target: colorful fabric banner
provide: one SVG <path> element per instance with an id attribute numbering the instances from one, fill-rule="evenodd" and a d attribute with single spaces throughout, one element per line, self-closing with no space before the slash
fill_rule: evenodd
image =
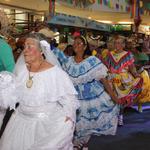
<path id="1" fill-rule="evenodd" d="M 97 3 L 102 5 L 103 0 L 97 0 Z"/>
<path id="2" fill-rule="evenodd" d="M 49 13 L 51 17 L 53 17 L 55 13 L 55 0 L 50 0 L 49 3 Z"/>
<path id="3" fill-rule="evenodd" d="M 85 19 L 87 18 L 82 18 L 75 16 L 68 15 L 62 14 L 57 13 L 57 14 L 47 22 L 50 24 L 55 24 L 62 25 L 71 26 L 84 28 L 97 30 L 102 31 L 106 31 L 110 32 L 111 26 L 112 25 L 101 23 L 93 20 Z"/>
<path id="4" fill-rule="evenodd" d="M 139 0 L 132 0 L 132 9 L 131 18 L 139 17 Z"/>
<path id="5" fill-rule="evenodd" d="M 67 0 L 68 4 L 72 4 L 72 0 Z"/>
<path id="6" fill-rule="evenodd" d="M 108 5 L 108 0 L 103 0 L 104 5 L 108 6 L 106 5 Z"/>

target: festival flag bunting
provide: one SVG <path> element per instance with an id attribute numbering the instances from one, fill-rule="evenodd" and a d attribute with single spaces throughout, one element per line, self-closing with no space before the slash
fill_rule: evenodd
<path id="1" fill-rule="evenodd" d="M 51 17 L 53 17 L 55 13 L 55 0 L 50 0 L 49 3 L 49 12 Z"/>
<path id="2" fill-rule="evenodd" d="M 108 1 L 107 0 L 103 0 L 104 5 L 108 6 L 106 5 L 108 5 Z"/>
<path id="3" fill-rule="evenodd" d="M 67 0 L 69 4 L 72 4 L 72 0 Z"/>
<path id="4" fill-rule="evenodd" d="M 132 7 L 131 18 L 134 18 L 139 16 L 139 0 L 133 0 Z"/>
<path id="5" fill-rule="evenodd" d="M 100 3 L 102 5 L 103 0 L 97 0 L 99 5 Z"/>

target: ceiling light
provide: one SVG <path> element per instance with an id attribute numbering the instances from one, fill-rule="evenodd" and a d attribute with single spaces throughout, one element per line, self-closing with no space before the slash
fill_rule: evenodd
<path id="1" fill-rule="evenodd" d="M 112 21 L 104 20 L 95 20 L 102 23 L 110 24 L 114 23 Z"/>
<path id="2" fill-rule="evenodd" d="M 121 21 L 123 22 L 118 22 L 118 24 L 133 24 L 133 22 L 125 22 Z"/>

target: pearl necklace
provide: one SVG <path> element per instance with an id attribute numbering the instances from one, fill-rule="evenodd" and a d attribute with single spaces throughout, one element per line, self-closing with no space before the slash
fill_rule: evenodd
<path id="1" fill-rule="evenodd" d="M 29 88 L 31 88 L 33 84 L 33 77 L 35 76 L 31 76 L 30 72 L 30 68 L 28 74 L 28 79 L 26 83 L 26 87 Z M 37 70 L 38 72 L 40 68 L 43 63 L 43 61 L 42 61 L 39 66 Z"/>

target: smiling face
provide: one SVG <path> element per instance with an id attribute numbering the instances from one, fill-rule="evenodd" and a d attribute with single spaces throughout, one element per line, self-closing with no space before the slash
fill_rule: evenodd
<path id="1" fill-rule="evenodd" d="M 75 38 L 73 46 L 74 50 L 75 53 L 78 54 L 84 54 L 84 52 L 86 48 L 86 44 L 84 40 L 85 39 L 80 38 L 82 37 L 79 37 Z"/>
<path id="2" fill-rule="evenodd" d="M 114 46 L 116 50 L 123 50 L 124 46 L 124 43 L 122 39 L 116 39 L 114 42 Z"/>
<path id="3" fill-rule="evenodd" d="M 38 60 L 42 57 L 41 53 L 40 46 L 37 40 L 32 38 L 27 38 L 25 42 L 23 53 L 24 53 L 25 62 L 29 64 L 30 64 L 37 61 Z"/>

